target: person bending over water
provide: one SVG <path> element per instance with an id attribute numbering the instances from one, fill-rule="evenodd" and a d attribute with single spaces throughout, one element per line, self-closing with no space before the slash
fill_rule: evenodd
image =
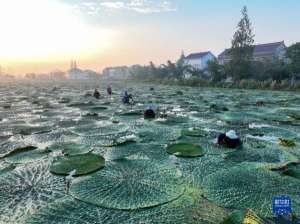
<path id="1" fill-rule="evenodd" d="M 149 106 L 148 108 L 144 113 L 144 119 L 155 119 L 156 115 L 155 111 L 153 106 Z"/>
<path id="2" fill-rule="evenodd" d="M 100 93 L 96 88 L 93 95 L 96 99 L 99 99 L 100 97 Z"/>
<path id="3" fill-rule="evenodd" d="M 242 143 L 240 139 L 237 135 L 235 131 L 233 130 L 228 131 L 230 132 L 220 134 L 218 137 L 218 144 L 224 146 L 228 148 L 236 148 L 242 145 Z"/>
<path id="4" fill-rule="evenodd" d="M 128 94 L 128 92 L 126 90 L 122 99 L 122 102 L 125 104 L 133 104 L 133 98 L 131 94 Z"/>

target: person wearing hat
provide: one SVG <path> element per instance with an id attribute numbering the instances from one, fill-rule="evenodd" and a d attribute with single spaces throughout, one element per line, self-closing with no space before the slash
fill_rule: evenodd
<path id="1" fill-rule="evenodd" d="M 231 130 L 227 132 L 219 135 L 218 138 L 218 144 L 224 146 L 228 148 L 236 148 L 242 145 L 242 143 L 240 139 L 237 135 L 235 131 L 233 130 Z"/>
<path id="2" fill-rule="evenodd" d="M 155 110 L 153 105 L 150 105 L 144 113 L 144 119 L 155 119 L 156 115 Z"/>

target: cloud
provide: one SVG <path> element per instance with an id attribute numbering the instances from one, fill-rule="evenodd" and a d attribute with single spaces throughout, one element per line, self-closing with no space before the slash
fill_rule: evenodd
<path id="1" fill-rule="evenodd" d="M 177 8 L 171 1 L 167 0 L 102 0 L 94 1 L 90 0 L 92 1 L 88 1 L 80 3 L 80 4 L 76 6 L 83 11 L 87 12 L 89 14 L 97 14 L 102 10 L 118 10 L 118 11 L 122 10 L 133 11 L 139 13 L 145 13 L 143 14 L 151 13 L 170 12 L 175 11 L 178 9 Z"/>

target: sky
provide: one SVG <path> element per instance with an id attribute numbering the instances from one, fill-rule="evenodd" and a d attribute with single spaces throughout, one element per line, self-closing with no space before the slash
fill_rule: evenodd
<path id="1" fill-rule="evenodd" d="M 248 6 L 249 16 L 252 22 L 256 43 L 264 43 L 282 41 L 289 45 L 300 41 L 300 0 L 294 0 L 139 0 L 0 0 L 0 65 L 2 71 L 16 75 L 33 72 L 44 73 L 58 69 L 65 70 L 69 68 L 71 60 L 76 60 L 79 67 L 83 69 L 92 69 L 99 72 L 105 67 L 120 65 L 147 64 L 151 61 L 157 64 L 165 63 L 168 59 L 175 61 L 183 50 L 185 54 L 204 51 L 210 51 L 217 55 L 226 48 L 230 47 L 232 37 L 241 16 L 241 10 L 244 5 Z"/>

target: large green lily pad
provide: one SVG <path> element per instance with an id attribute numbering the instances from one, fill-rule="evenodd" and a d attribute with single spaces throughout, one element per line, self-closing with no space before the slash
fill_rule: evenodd
<path id="1" fill-rule="evenodd" d="M 184 192 L 185 187 L 182 181 L 181 175 L 174 165 L 162 161 L 142 160 L 136 160 L 122 159 L 111 162 L 106 167 L 106 168 L 92 175 L 75 179 L 70 190 L 71 195 L 80 200 L 97 205 L 102 207 L 125 210 L 130 210 L 134 209 L 152 207 L 172 201 L 181 196 Z"/>
<path id="2" fill-rule="evenodd" d="M 76 134 L 80 135 L 81 136 L 88 136 L 86 137 L 93 136 L 103 136 L 117 134 L 126 132 L 128 130 L 128 126 L 124 124 L 115 124 L 108 122 L 102 122 L 101 124 L 97 125 L 87 125 L 74 128 L 73 129 L 72 131 Z"/>
<path id="3" fill-rule="evenodd" d="M 245 144 L 243 148 L 244 149 L 237 150 L 233 152 L 228 153 L 225 158 L 231 161 L 240 162 L 248 161 L 249 162 L 253 162 L 272 163 L 276 163 L 280 164 L 297 162 L 299 161 L 297 157 L 286 151 L 276 146 L 271 144 L 266 146 L 265 148 L 253 148 L 247 144 Z"/>
<path id="4" fill-rule="evenodd" d="M 167 148 L 166 149 L 169 154 L 172 154 L 177 156 L 186 157 L 195 157 L 202 156 L 204 155 L 204 151 L 201 146 L 195 144 L 180 142 L 182 143 L 178 143 L 167 146 Z"/>
<path id="5" fill-rule="evenodd" d="M 68 175 L 71 171 L 76 170 L 76 172 L 75 176 L 83 175 L 91 173 L 104 167 L 105 163 L 105 161 L 103 157 L 99 155 L 98 155 L 90 153 L 87 154 L 58 157 L 54 159 L 53 163 L 51 164 L 50 171 L 53 173 L 60 175 Z"/>
<path id="6" fill-rule="evenodd" d="M 19 166 L 14 170 L 0 175 L 0 215 L 0 223 L 25 223 L 24 219 L 28 216 L 42 207 L 55 200 L 64 196 L 64 183 L 63 178 L 52 175 L 49 171 L 48 164 L 44 162 L 38 162 L 23 166 Z"/>
<path id="7" fill-rule="evenodd" d="M 45 126 L 29 126 L 24 125 L 15 127 L 14 126 L 13 133 L 14 134 L 28 135 L 35 134 L 46 133 L 51 132 L 51 127 Z"/>
<path id="8" fill-rule="evenodd" d="M 35 149 L 31 150 L 28 150 L 20 151 L 17 153 L 11 154 L 10 156 L 6 156 L 5 161 L 6 161 L 10 163 L 27 163 L 39 160 L 41 160 L 47 157 L 50 151 L 46 150 Z"/>
<path id="9" fill-rule="evenodd" d="M 298 164 L 292 164 L 288 166 L 286 171 L 283 173 L 286 175 L 296 178 L 300 180 L 300 165 Z"/>
<path id="10" fill-rule="evenodd" d="M 263 217 L 272 217 L 273 215 L 271 206 L 273 197 L 276 195 L 289 195 L 293 200 L 293 209 L 298 216 L 300 212 L 300 189 L 299 187 L 300 181 L 294 178 L 282 176 L 279 174 L 260 167 L 247 164 L 219 171 L 208 176 L 203 180 L 202 184 L 208 198 L 222 206 L 239 209 L 252 209 L 254 212 Z"/>
<path id="11" fill-rule="evenodd" d="M 3 157 L 8 157 L 13 156 L 18 154 L 23 153 L 29 152 L 37 149 L 37 147 L 33 146 L 26 146 L 24 147 L 18 147 L 13 149 L 5 154 Z"/>
<path id="12" fill-rule="evenodd" d="M 186 129 L 182 130 L 182 134 L 183 136 L 198 137 L 204 137 L 208 135 L 208 133 L 201 129 L 197 128 L 188 128 L 190 129 Z"/>
<path id="13" fill-rule="evenodd" d="M 35 213 L 26 220 L 27 224 L 47 223 L 52 224 L 60 224 L 67 223 L 70 221 L 75 224 L 102 223 L 115 223 L 116 221 L 121 224 L 145 223 L 158 224 L 164 223 L 165 224 L 192 224 L 196 223 L 203 224 L 210 224 L 219 223 L 227 216 L 228 212 L 224 209 L 202 198 L 199 191 L 191 191 L 189 189 L 186 193 L 176 200 L 169 203 L 151 208 L 128 211 L 104 208 L 67 197 L 60 199 Z"/>

